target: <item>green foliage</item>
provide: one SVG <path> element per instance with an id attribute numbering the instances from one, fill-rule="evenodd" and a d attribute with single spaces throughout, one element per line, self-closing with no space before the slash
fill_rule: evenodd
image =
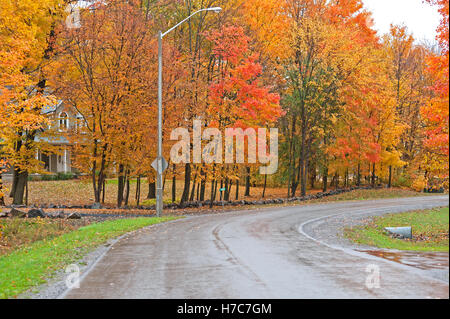
<path id="1" fill-rule="evenodd" d="M 156 205 L 156 199 L 146 199 L 148 200 L 144 200 L 141 205 L 146 206 L 152 206 Z M 170 204 L 172 203 L 171 199 L 165 199 L 163 200 L 164 204 Z M 179 202 L 180 200 L 181 199 L 176 199 L 176 202 Z"/>
<path id="2" fill-rule="evenodd" d="M 394 187 L 411 187 L 413 181 L 412 181 L 410 176 L 401 174 L 403 175 L 398 176 L 398 178 L 394 179 L 393 184 Z"/>

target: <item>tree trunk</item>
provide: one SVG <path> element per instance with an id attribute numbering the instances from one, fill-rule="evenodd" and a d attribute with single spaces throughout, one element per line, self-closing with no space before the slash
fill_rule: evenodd
<path id="1" fill-rule="evenodd" d="M 315 183 L 317 176 L 316 168 L 315 165 L 310 165 L 310 188 L 313 189 L 315 188 Z"/>
<path id="2" fill-rule="evenodd" d="M 29 193 L 28 182 L 28 177 L 25 182 L 25 205 L 28 206 Z"/>
<path id="3" fill-rule="evenodd" d="M 26 171 L 22 171 L 17 175 L 16 186 L 15 191 L 13 195 L 13 204 L 16 205 L 22 205 L 24 202 L 24 197 L 25 187 L 27 182 L 28 176 L 28 172 Z"/>
<path id="4" fill-rule="evenodd" d="M 136 205 L 139 206 L 140 202 L 140 192 L 141 182 L 141 178 L 140 174 L 137 178 L 136 191 L 136 195 L 135 197 L 136 201 Z"/>
<path id="5" fill-rule="evenodd" d="M 372 187 L 375 187 L 375 180 L 376 176 L 375 171 L 375 162 L 372 166 L 372 176 L 371 183 Z"/>
<path id="6" fill-rule="evenodd" d="M 213 206 L 213 202 L 215 198 L 215 195 L 214 188 L 216 181 L 214 180 L 216 179 L 212 180 L 211 184 L 210 195 L 210 208 L 214 207 Z"/>
<path id="7" fill-rule="evenodd" d="M 176 166 L 177 165 L 173 164 L 173 169 L 172 186 L 172 203 L 175 203 L 176 199 Z"/>
<path id="8" fill-rule="evenodd" d="M 262 198 L 265 198 L 265 195 L 267 183 L 267 173 L 264 178 L 264 186 L 263 191 Z"/>
<path id="9" fill-rule="evenodd" d="M 102 197 L 102 204 L 106 203 L 105 202 L 106 185 L 106 179 L 104 179 L 103 182 Z"/>
<path id="10" fill-rule="evenodd" d="M 239 200 L 239 185 L 240 183 L 239 178 L 236 182 L 236 186 L 235 188 L 236 190 L 235 195 L 235 199 L 236 201 Z"/>
<path id="11" fill-rule="evenodd" d="M 297 188 L 298 188 L 298 184 L 299 185 L 298 181 L 293 181 L 291 187 L 291 197 L 295 197 Z"/>
<path id="12" fill-rule="evenodd" d="M 191 167 L 189 163 L 186 163 L 185 166 L 185 173 L 184 188 L 181 200 L 181 203 L 187 202 L 189 198 L 190 185 L 191 175 Z"/>
<path id="13" fill-rule="evenodd" d="M 19 170 L 15 167 L 14 166 L 13 173 L 13 177 L 11 190 L 10 194 L 10 198 L 14 198 L 14 194 L 17 187 L 17 181 L 19 173 Z"/>
<path id="14" fill-rule="evenodd" d="M 223 186 L 223 179 L 221 179 L 219 191 L 220 193 L 220 201 L 224 200 L 223 199 L 223 190 L 222 192 Z"/>
<path id="15" fill-rule="evenodd" d="M 301 106 L 301 143 L 300 166 L 300 173 L 299 180 L 301 187 L 301 196 L 305 196 L 306 194 L 306 168 L 307 154 L 306 147 L 307 147 L 306 143 L 307 129 L 307 112 L 305 108 L 305 103 L 302 99 Z"/>
<path id="16" fill-rule="evenodd" d="M 301 196 L 305 196 L 306 194 L 306 166 L 305 168 L 306 160 L 306 137 L 305 126 L 304 124 L 302 128 L 301 141 L 301 146 L 300 167 L 300 177 L 299 175 L 300 180 L 301 192 Z"/>
<path id="17" fill-rule="evenodd" d="M 200 199 L 200 188 L 201 184 L 199 183 L 198 182 L 196 193 L 196 201 L 198 202 Z"/>
<path id="18" fill-rule="evenodd" d="M 130 187 L 129 172 L 127 172 L 126 187 L 125 205 L 126 206 L 128 206 L 129 202 Z"/>
<path id="19" fill-rule="evenodd" d="M 328 188 L 328 167 L 326 167 L 324 168 L 323 177 L 323 184 L 322 188 L 323 192 L 327 192 Z"/>
<path id="20" fill-rule="evenodd" d="M 193 202 L 195 197 L 196 185 L 195 179 L 194 178 L 192 185 L 191 193 L 190 196 L 189 201 Z"/>
<path id="21" fill-rule="evenodd" d="M 194 200 L 195 192 L 196 188 L 197 172 L 197 170 L 192 181 L 193 183 L 192 182 L 192 187 L 189 199 L 189 201 L 193 202 Z"/>
<path id="22" fill-rule="evenodd" d="M 230 196 L 233 183 L 233 181 L 228 179 L 227 177 L 227 181 L 225 195 L 225 199 L 226 201 L 230 201 Z"/>
<path id="23" fill-rule="evenodd" d="M 91 179 L 94 192 L 94 196 L 96 196 L 97 192 L 96 185 L 96 169 L 97 165 L 96 160 L 93 160 L 92 165 L 92 172 Z M 94 156 L 96 156 L 96 147 L 94 150 Z"/>
<path id="24" fill-rule="evenodd" d="M 156 197 L 156 183 L 153 181 L 148 183 L 148 190 L 147 199 L 155 199 Z"/>
<path id="25" fill-rule="evenodd" d="M 97 181 L 97 185 L 95 189 L 95 201 L 96 203 L 100 203 L 101 199 L 101 194 L 102 186 L 106 176 L 105 176 L 104 172 L 105 172 L 106 159 L 106 155 L 107 145 L 104 145 L 102 150 L 102 154 L 101 161 L 100 169 Z M 95 176 L 94 174 L 94 178 L 95 180 Z"/>
<path id="26" fill-rule="evenodd" d="M 120 207 L 122 206 L 124 193 L 125 183 L 124 169 L 124 165 L 123 164 L 119 164 L 118 177 L 118 185 L 117 202 L 117 206 Z"/>
<path id="27" fill-rule="evenodd" d="M 206 186 L 206 182 L 203 180 L 201 181 L 200 192 L 200 201 L 204 201 L 205 199 Z"/>
<path id="28" fill-rule="evenodd" d="M 356 184 L 358 187 L 361 186 L 361 165 L 362 164 L 358 163 L 357 174 L 357 182 Z"/>
<path id="29" fill-rule="evenodd" d="M 389 175 L 388 188 L 392 188 L 392 166 L 389 166 Z"/>
<path id="30" fill-rule="evenodd" d="M 246 168 L 246 180 L 245 191 L 245 195 L 243 196 L 249 197 L 250 195 L 250 168 L 248 165 Z"/>
<path id="31" fill-rule="evenodd" d="M 291 174 L 289 174 L 288 185 L 288 198 L 295 196 L 295 193 L 291 193 L 291 188 L 292 190 L 296 189 L 296 185 L 294 188 L 295 178 L 295 160 L 296 162 L 295 153 L 295 145 L 294 141 L 295 133 L 296 117 L 297 116 L 293 115 L 292 124 L 291 135 L 289 149 L 289 169 L 291 172 Z"/>
<path id="32" fill-rule="evenodd" d="M 214 192 L 213 201 L 215 201 L 217 196 L 218 182 L 216 179 L 214 187 Z"/>

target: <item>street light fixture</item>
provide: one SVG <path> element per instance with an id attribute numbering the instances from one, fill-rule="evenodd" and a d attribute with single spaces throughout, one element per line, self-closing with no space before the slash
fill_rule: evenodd
<path id="1" fill-rule="evenodd" d="M 210 8 L 202 9 L 195 12 L 165 32 L 159 31 L 158 36 L 158 156 L 152 166 L 155 168 L 157 177 L 156 184 L 156 212 L 158 217 L 162 216 L 163 206 L 163 182 L 162 173 L 166 170 L 168 165 L 162 154 L 162 41 L 163 37 L 172 31 L 195 15 L 201 12 L 208 11 L 212 11 L 216 13 L 220 13 L 222 9 L 221 7 L 212 7 Z"/>

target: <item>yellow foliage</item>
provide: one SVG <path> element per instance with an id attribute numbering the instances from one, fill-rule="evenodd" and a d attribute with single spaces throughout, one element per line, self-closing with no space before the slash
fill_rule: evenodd
<path id="1" fill-rule="evenodd" d="M 427 185 L 425 177 L 422 175 L 420 176 L 414 180 L 413 184 L 412 184 L 411 188 L 419 192 L 421 192 L 425 189 Z"/>

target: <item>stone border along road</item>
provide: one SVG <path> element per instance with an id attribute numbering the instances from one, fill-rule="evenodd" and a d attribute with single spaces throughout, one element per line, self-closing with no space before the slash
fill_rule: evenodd
<path id="1" fill-rule="evenodd" d="M 289 198 L 290 199 L 283 198 L 251 201 L 247 200 L 231 201 L 213 201 L 213 207 L 232 206 L 237 206 L 241 205 L 243 206 L 258 205 L 279 204 L 296 202 L 300 202 L 332 196 L 357 190 L 381 189 L 384 187 L 376 187 L 365 186 L 361 187 L 354 187 L 343 189 L 332 190 L 304 196 Z M 104 207 L 99 204 L 85 205 L 64 205 L 46 204 L 44 205 L 34 205 L 30 206 L 22 205 L 8 205 L 4 208 L 30 208 L 53 209 L 72 209 L 95 210 L 105 209 L 106 210 L 118 210 L 116 209 L 125 210 L 155 210 L 155 206 L 122 207 L 120 208 L 117 207 L 111 208 Z M 164 209 L 173 209 L 198 208 L 210 206 L 210 200 L 206 201 L 187 202 L 183 204 L 165 204 Z"/>

